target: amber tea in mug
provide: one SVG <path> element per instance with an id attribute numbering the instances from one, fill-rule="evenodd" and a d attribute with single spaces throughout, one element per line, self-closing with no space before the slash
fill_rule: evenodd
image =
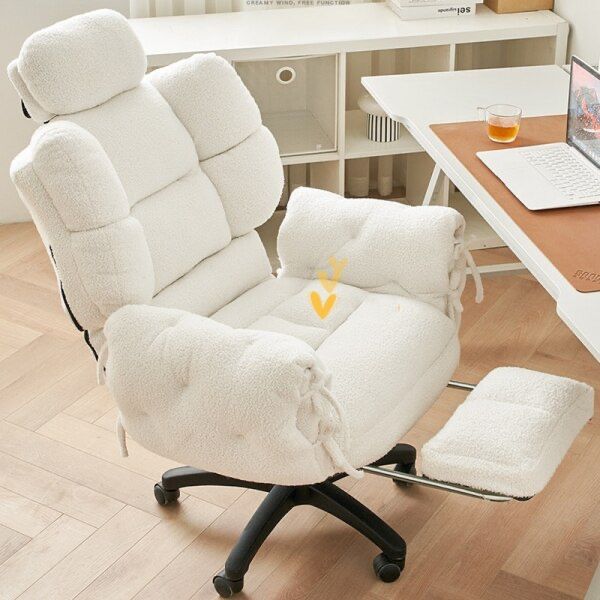
<path id="1" fill-rule="evenodd" d="M 489 139 L 495 142 L 502 143 L 508 143 L 512 142 L 517 138 L 520 128 L 522 112 L 521 109 L 515 106 L 504 104 L 498 104 L 483 108 L 478 108 L 480 115 L 480 120 L 485 121 L 487 125 L 487 131 Z"/>

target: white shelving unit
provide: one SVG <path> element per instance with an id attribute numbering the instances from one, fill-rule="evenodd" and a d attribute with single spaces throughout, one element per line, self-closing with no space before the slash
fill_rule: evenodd
<path id="1" fill-rule="evenodd" d="M 359 80 L 364 76 L 418 72 L 449 71 L 466 69 L 566 63 L 568 23 L 550 11 L 498 15 L 482 4 L 472 18 L 402 21 L 382 2 L 353 5 L 228 13 L 135 19 L 130 21 L 144 48 L 151 66 L 161 66 L 198 52 L 215 52 L 236 65 L 253 60 L 261 73 L 260 61 L 265 61 L 264 73 L 270 73 L 267 62 L 317 61 L 321 57 L 334 55 L 337 72 L 332 76 L 327 70 L 322 84 L 328 91 L 324 94 L 316 77 L 300 70 L 301 91 L 309 101 L 298 107 L 292 99 L 291 89 L 281 89 L 280 107 L 276 96 L 261 94 L 260 82 L 256 89 L 264 120 L 278 141 L 286 171 L 297 178 L 305 175 L 307 184 L 344 194 L 346 160 L 394 156 L 394 190 L 403 190 L 403 198 L 393 198 L 414 204 L 422 201 L 433 167 L 432 161 L 404 128 L 398 141 L 385 143 L 372 142 L 366 136 L 366 116 L 358 109 L 357 100 L 364 91 Z M 462 195 L 446 182 L 438 200 L 456 207 L 467 219 L 467 235 L 471 248 L 492 247 L 503 244 Z M 277 227 L 282 215 L 278 214 L 267 227 Z"/>

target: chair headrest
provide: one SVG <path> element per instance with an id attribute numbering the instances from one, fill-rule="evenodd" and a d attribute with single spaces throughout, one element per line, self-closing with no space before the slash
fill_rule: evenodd
<path id="1" fill-rule="evenodd" d="M 138 39 L 124 16 L 112 10 L 102 9 L 66 19 L 31 35 L 24 43 L 17 59 L 13 60 L 8 67 L 8 75 L 33 119 L 42 122 L 54 116 L 74 113 L 99 105 L 120 93 L 137 86 L 144 76 L 147 65 L 145 54 Z"/>

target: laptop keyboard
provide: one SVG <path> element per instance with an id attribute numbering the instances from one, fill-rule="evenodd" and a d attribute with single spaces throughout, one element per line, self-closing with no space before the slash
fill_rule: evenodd
<path id="1" fill-rule="evenodd" d="M 600 171 L 588 165 L 582 160 L 578 160 L 567 147 L 559 146 L 555 147 L 523 151 L 524 158 L 531 164 L 562 193 L 568 198 L 585 198 L 595 196 L 600 196 Z"/>

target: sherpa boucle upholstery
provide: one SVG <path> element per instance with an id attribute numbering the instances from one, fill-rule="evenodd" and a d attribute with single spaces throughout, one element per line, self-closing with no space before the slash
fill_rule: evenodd
<path id="1" fill-rule="evenodd" d="M 348 262 L 341 275 L 340 281 L 372 292 L 410 296 L 431 304 L 452 317 L 461 312 L 460 299 L 465 283 L 465 267 L 467 255 L 463 243 L 464 219 L 458 212 L 442 207 L 412 207 L 380 200 L 347 199 L 332 193 L 314 189 L 301 188 L 295 191 L 287 206 L 287 217 L 282 226 L 278 244 L 283 276 L 310 278 L 316 271 L 324 268 L 323 257 L 336 256 L 345 258 Z"/>
<path id="2" fill-rule="evenodd" d="M 124 426 L 133 438 L 162 455 L 240 478 L 291 485 L 320 481 L 350 466 L 360 467 L 381 457 L 403 436 L 438 397 L 456 367 L 459 351 L 455 323 L 436 309 L 420 301 L 393 295 L 371 294 L 345 285 L 337 294 L 348 303 L 322 322 L 310 308 L 307 291 L 316 287 L 315 282 L 278 277 L 251 290 L 209 319 L 184 311 L 156 307 L 128 306 L 117 311 L 108 319 L 105 329 L 108 340 L 107 382 L 119 402 Z M 269 312 L 272 298 L 281 302 Z M 228 327 L 229 314 L 238 328 Z M 254 320 L 260 311 L 269 313 Z"/>
<path id="3" fill-rule="evenodd" d="M 251 476 L 256 481 L 294 484 L 320 481 L 330 476 L 332 463 L 340 471 L 349 468 L 333 435 L 344 430 L 339 406 L 327 391 L 329 376 L 313 350 L 303 342 L 291 336 L 245 329 L 234 329 L 210 319 L 184 311 L 144 306 L 127 306 L 110 316 L 105 329 L 110 350 L 107 365 L 107 381 L 120 399 L 121 417 L 128 431 L 136 440 L 164 456 L 191 463 L 241 479 Z"/>
<path id="4" fill-rule="evenodd" d="M 438 434 L 424 445 L 421 452 L 423 473 L 430 478 L 462 484 L 473 488 L 495 492 L 517 498 L 527 498 L 535 495 L 545 487 L 581 429 L 594 414 L 594 389 L 587 384 L 566 378 L 515 367 L 496 368 L 483 378 Z"/>
<path id="5" fill-rule="evenodd" d="M 272 214 L 282 192 L 282 169 L 275 140 L 263 125 L 255 102 L 227 62 L 213 55 L 197 55 L 145 75 L 145 56 L 124 18 L 113 11 L 99 11 L 65 21 L 31 36 L 8 71 L 31 115 L 49 123 L 38 128 L 28 148 L 15 159 L 10 173 L 54 261 L 66 308 L 96 354 L 121 411 L 120 424 L 147 448 L 179 461 L 243 479 L 290 484 L 318 482 L 343 469 L 349 472 L 384 455 L 434 401 L 457 365 L 460 298 L 465 279 L 464 220 L 454 209 L 439 207 L 410 208 L 374 200 L 350 201 L 322 191 L 302 189 L 293 194 L 279 240 L 282 270 L 275 279 L 256 229 Z M 323 276 L 333 258 L 347 263 L 334 282 L 336 301 L 328 315 L 317 315 L 310 302 L 311 291 L 323 292 Z"/>
<path id="6" fill-rule="evenodd" d="M 124 91 L 136 87 L 144 75 L 146 68 L 146 59 L 138 39 L 132 33 L 126 19 L 111 10 L 99 10 L 69 19 L 37 32 L 26 40 L 17 59 L 13 60 L 8 67 L 9 77 L 15 86 L 32 118 L 40 122 L 46 121 L 55 115 L 76 113 L 96 106 Z"/>
<path id="7" fill-rule="evenodd" d="M 46 112 L 59 115 L 36 131 L 29 147 L 14 160 L 10 173 L 52 255 L 71 312 L 97 352 L 103 343 L 102 328 L 107 317 L 121 305 L 151 303 L 186 308 L 193 304 L 196 312 L 208 315 L 270 276 L 270 266 L 265 251 L 254 229 L 269 217 L 278 201 L 284 179 L 275 140 L 262 125 L 257 106 L 227 61 L 213 55 L 195 56 L 145 76 L 146 58 L 125 17 L 113 11 L 101 10 L 68 19 L 30 36 L 9 68 L 12 79 L 19 77 L 18 91 L 27 86 L 22 98 L 31 114 L 28 95 Z M 183 122 L 176 113 L 194 115 L 208 106 L 211 125 L 219 134 L 192 117 Z M 202 303 L 194 302 L 199 290 L 204 290 Z M 228 118 L 232 112 L 240 115 L 239 120 Z"/>

